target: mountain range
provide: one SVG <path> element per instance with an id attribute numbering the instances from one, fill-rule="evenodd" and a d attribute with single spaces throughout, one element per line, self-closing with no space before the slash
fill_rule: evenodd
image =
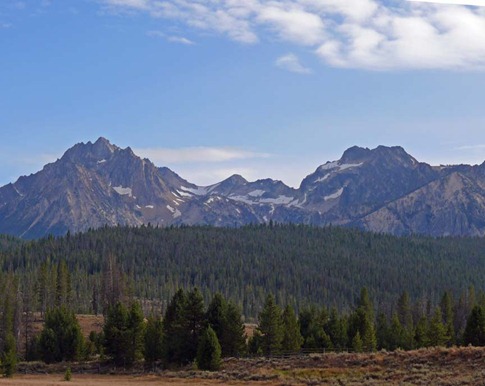
<path id="1" fill-rule="evenodd" d="M 139 226 L 150 223 L 159 226 L 182 225 L 242 226 L 246 224 L 267 222 L 349 226 L 395 235 L 424 234 L 432 236 L 483 236 L 485 232 L 485 163 L 473 166 L 467 165 L 432 166 L 416 160 L 401 147 L 380 146 L 371 149 L 354 146 L 345 151 L 339 160 L 325 163 L 304 179 L 298 189 L 292 188 L 279 181 L 266 179 L 250 182 L 237 174 L 211 186 L 198 186 L 184 179 L 168 168 L 155 166 L 150 160 L 137 157 L 130 148 L 123 149 L 111 144 L 106 138 L 100 138 L 95 142 L 76 144 L 55 162 L 45 165 L 42 170 L 0 188 L 0 233 L 31 239 L 51 234 L 58 235 L 117 224 Z"/>

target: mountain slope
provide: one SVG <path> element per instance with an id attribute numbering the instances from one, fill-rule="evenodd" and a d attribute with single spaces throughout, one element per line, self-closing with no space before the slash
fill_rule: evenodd
<path id="1" fill-rule="evenodd" d="M 353 147 L 345 151 L 341 159 L 323 164 L 304 179 L 298 189 L 290 188 L 280 181 L 267 179 L 250 182 L 238 175 L 234 175 L 214 185 L 203 187 L 193 184 L 166 167 L 157 167 L 150 161 L 136 156 L 130 148 L 121 149 L 102 137 L 94 143 L 80 143 L 65 152 L 61 159 L 47 165 L 38 173 L 20 178 L 14 183 L 0 188 L 0 233 L 10 234 L 26 238 L 36 238 L 49 234 L 60 235 L 108 225 L 140 225 L 149 223 L 162 226 L 175 224 L 229 226 L 239 226 L 251 223 L 277 222 L 322 225 L 332 224 L 359 227 L 367 230 L 397 234 L 462 235 L 485 235 L 485 165 L 475 166 L 462 165 L 442 167 L 435 167 L 419 162 L 400 147 L 380 146 L 374 149 Z"/>

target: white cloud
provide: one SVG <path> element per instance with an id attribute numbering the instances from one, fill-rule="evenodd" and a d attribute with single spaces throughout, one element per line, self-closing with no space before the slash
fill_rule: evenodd
<path id="1" fill-rule="evenodd" d="M 136 9 L 141 10 L 149 10 L 152 3 L 150 0 L 105 0 L 105 4 L 115 7 L 120 7 Z"/>
<path id="2" fill-rule="evenodd" d="M 169 165 L 165 164 L 185 179 L 200 186 L 205 186 L 217 183 L 229 177 L 234 174 L 239 174 L 249 181 L 254 181 L 260 179 L 271 178 L 275 180 L 281 180 L 286 184 L 293 187 L 298 187 L 305 176 L 314 171 L 318 164 L 315 160 L 301 159 L 301 157 L 296 158 L 289 156 L 275 156 L 268 158 L 245 160 L 235 160 L 218 163 L 195 162 Z"/>
<path id="3" fill-rule="evenodd" d="M 148 31 L 147 34 L 148 36 L 162 38 L 168 41 L 168 42 L 186 45 L 195 45 L 195 42 L 185 37 L 181 36 L 173 36 L 167 35 L 164 33 L 160 31 Z"/>
<path id="4" fill-rule="evenodd" d="M 179 36 L 169 36 L 167 39 L 169 42 L 186 45 L 194 45 L 195 43 L 189 39 Z"/>
<path id="5" fill-rule="evenodd" d="M 283 40 L 287 40 L 294 43 L 304 45 L 314 45 L 319 43 L 322 39 L 324 35 L 324 25 L 320 15 L 303 10 L 296 7 L 293 8 L 280 6 L 265 6 L 260 8 L 257 20 L 259 23 L 269 25 Z"/>
<path id="6" fill-rule="evenodd" d="M 465 145 L 457 147 L 455 149 L 460 151 L 475 150 L 485 150 L 485 144 L 478 144 L 474 145 Z"/>
<path id="7" fill-rule="evenodd" d="M 485 6 L 485 0 L 409 0 L 407 1 L 418 2 L 436 3 L 443 4 L 460 5 L 481 6 Z"/>
<path id="8" fill-rule="evenodd" d="M 140 148 L 134 149 L 135 153 L 142 157 L 147 158 L 159 165 L 185 163 L 198 162 L 211 163 L 224 162 L 236 160 L 243 160 L 255 158 L 266 158 L 270 156 L 269 154 L 254 152 L 235 148 L 227 147 L 218 148 L 216 147 L 191 147 L 189 148 L 181 148 L 177 149 L 163 148 Z"/>
<path id="9" fill-rule="evenodd" d="M 468 4 L 485 5 L 485 0 L 438 0 L 441 4 L 432 4 L 427 1 L 344 0 L 129 0 L 98 0 L 110 9 L 116 11 L 124 10 L 147 13 L 154 18 L 174 20 L 191 29 L 223 35 L 235 41 L 249 44 L 277 40 L 309 49 L 327 65 L 346 68 L 361 68 L 373 70 L 426 69 L 485 70 L 485 8 L 464 6 Z"/>
<path id="10" fill-rule="evenodd" d="M 290 53 L 280 57 L 276 60 L 275 64 L 279 67 L 285 70 L 292 72 L 303 74 L 310 74 L 312 71 L 301 63 L 299 59 L 296 55 Z"/>

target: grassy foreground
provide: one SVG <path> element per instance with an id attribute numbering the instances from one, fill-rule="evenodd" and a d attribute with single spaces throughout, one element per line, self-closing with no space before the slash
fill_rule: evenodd
<path id="1" fill-rule="evenodd" d="M 123 375 L 113 369 L 103 368 L 104 374 L 86 374 L 99 371 L 97 367 L 84 364 L 73 364 L 73 377 L 70 383 L 91 386 L 102 386 L 106 385 L 127 386 L 138 384 L 157 385 L 340 385 L 474 385 L 483 384 L 485 377 L 485 348 L 463 347 L 465 348 L 437 348 L 412 351 L 380 352 L 368 354 L 356 354 L 352 353 L 316 355 L 286 358 L 275 358 L 225 359 L 222 371 L 211 373 L 199 371 L 188 368 L 177 371 L 157 371 L 145 374 L 141 368 L 131 370 L 131 373 Z M 22 385 L 26 386 L 47 385 L 66 385 L 62 371 L 63 365 L 49 366 L 40 365 L 32 367 L 21 365 L 18 374 L 12 379 L 0 379 L 0 385 Z"/>

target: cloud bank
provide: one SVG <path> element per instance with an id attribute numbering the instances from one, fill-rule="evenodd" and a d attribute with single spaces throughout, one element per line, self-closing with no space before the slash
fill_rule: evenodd
<path id="1" fill-rule="evenodd" d="M 301 74 L 310 74 L 312 71 L 301 63 L 299 58 L 291 53 L 280 57 L 275 62 L 276 66 L 288 71 Z"/>
<path id="2" fill-rule="evenodd" d="M 197 162 L 210 163 L 215 163 L 239 160 L 244 160 L 258 158 L 269 158 L 271 155 L 264 153 L 258 153 L 241 149 L 228 147 L 189 147 L 176 149 L 166 148 L 140 148 L 134 149 L 135 153 L 156 163 L 161 165 L 168 164 L 191 163 Z"/>
<path id="3" fill-rule="evenodd" d="M 376 70 L 439 69 L 468 70 L 485 70 L 485 8 L 464 6 L 466 4 L 485 5 L 485 0 L 458 0 L 453 2 L 464 5 L 434 4 L 424 1 L 391 0 L 281 0 L 99 0 L 107 9 L 117 12 L 124 11 L 144 13 L 154 18 L 174 20 L 193 30 L 213 33 L 241 43 L 250 44 L 277 40 L 311 51 L 326 64 L 334 67 Z M 434 3 L 452 3 L 451 0 L 438 0 Z"/>

